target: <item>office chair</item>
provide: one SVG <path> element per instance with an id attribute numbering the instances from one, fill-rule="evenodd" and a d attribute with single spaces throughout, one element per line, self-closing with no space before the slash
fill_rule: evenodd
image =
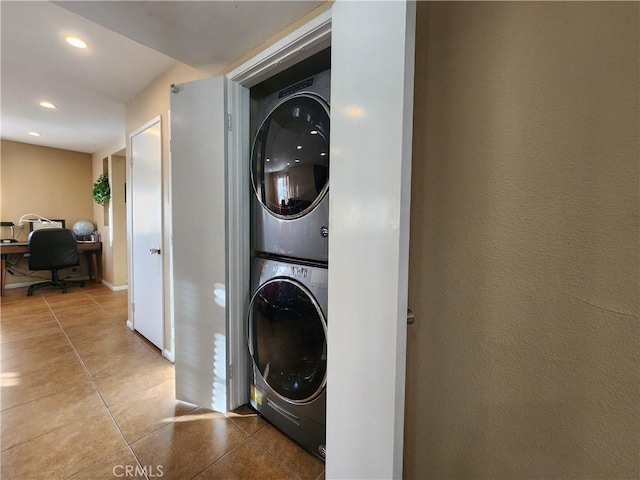
<path id="1" fill-rule="evenodd" d="M 58 270 L 79 265 L 79 256 L 75 234 L 70 230 L 62 228 L 49 228 L 36 230 L 29 234 L 28 241 L 29 256 L 28 260 L 29 270 L 51 270 L 51 281 L 42 282 L 31 285 L 28 289 L 27 295 L 32 296 L 34 291 L 47 286 L 54 286 L 62 289 L 62 293 L 67 293 L 67 284 L 80 284 L 81 288 L 85 286 L 85 282 L 77 280 L 61 280 L 58 276 Z"/>

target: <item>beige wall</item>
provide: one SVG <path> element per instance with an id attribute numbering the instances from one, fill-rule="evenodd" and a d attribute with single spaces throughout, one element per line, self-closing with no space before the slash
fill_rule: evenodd
<path id="1" fill-rule="evenodd" d="M 67 228 L 71 228 L 76 221 L 84 219 L 94 220 L 91 195 L 93 182 L 91 155 L 83 153 L 3 140 L 1 140 L 1 206 L 0 221 L 12 221 L 17 224 L 21 216 L 28 213 L 34 213 L 48 218 L 65 219 Z M 7 285 L 40 280 L 39 278 L 23 277 L 7 275 Z M 26 224 L 17 237 L 20 241 L 26 241 L 30 229 Z M 2 236 L 9 236 L 9 229 L 3 229 Z M 88 273 L 84 264 L 81 273 Z M 26 263 L 22 262 L 20 266 L 26 270 Z"/>
<path id="2" fill-rule="evenodd" d="M 102 174 L 106 162 L 112 193 L 112 198 L 107 205 L 107 208 L 94 202 L 93 207 L 94 218 L 103 243 L 102 262 L 102 281 L 110 288 L 120 289 L 127 287 L 127 267 L 126 216 L 123 190 L 125 181 L 124 176 L 124 166 L 120 160 L 114 161 L 118 167 L 114 172 L 112 166 L 117 153 L 124 152 L 126 143 L 124 139 L 104 147 L 92 155 L 93 175 L 93 183 Z M 113 218 L 110 229 L 108 218 L 109 207 L 114 209 Z"/>
<path id="3" fill-rule="evenodd" d="M 410 263 L 410 307 L 416 312 L 416 323 L 408 332 L 405 478 L 573 478 L 640 478 L 639 315 L 639 198 L 638 191 L 639 157 L 639 3 L 579 2 L 431 3 L 418 4 Z"/>
<path id="4" fill-rule="evenodd" d="M 111 265 L 113 273 L 113 281 L 112 286 L 117 287 L 127 285 L 128 270 L 127 267 L 127 237 L 126 196 L 125 192 L 126 178 L 126 156 L 122 155 L 111 155 L 110 160 L 110 170 L 112 186 L 112 237 L 113 259 Z"/>

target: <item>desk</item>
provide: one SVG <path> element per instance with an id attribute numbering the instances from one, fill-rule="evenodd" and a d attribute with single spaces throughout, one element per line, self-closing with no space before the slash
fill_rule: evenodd
<path id="1" fill-rule="evenodd" d="M 4 295 L 6 275 L 6 256 L 10 254 L 24 254 L 29 252 L 28 243 L 0 243 L 0 260 L 1 258 L 0 273 L 1 281 L 0 295 Z M 90 265 L 90 281 L 93 277 L 96 283 L 100 283 L 100 275 L 98 267 L 98 255 L 102 250 L 102 242 L 79 242 L 78 247 L 79 253 L 84 253 L 91 258 Z"/>

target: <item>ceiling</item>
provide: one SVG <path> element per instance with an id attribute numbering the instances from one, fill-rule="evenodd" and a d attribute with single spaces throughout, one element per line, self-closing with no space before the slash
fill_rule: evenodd
<path id="1" fill-rule="evenodd" d="M 177 60 L 211 74 L 216 74 L 318 6 L 324 1 L 94 1 L 33 2 L 1 0 L 0 5 L 0 102 L 0 134 L 3 139 L 83 152 L 92 153 L 123 138 L 125 134 L 125 104 Z M 70 47 L 63 39 L 69 33 L 81 38 L 89 45 L 83 50 Z M 38 104 L 44 100 L 55 104 L 57 109 L 45 109 Z M 30 131 L 41 133 L 39 137 L 28 135 Z"/>

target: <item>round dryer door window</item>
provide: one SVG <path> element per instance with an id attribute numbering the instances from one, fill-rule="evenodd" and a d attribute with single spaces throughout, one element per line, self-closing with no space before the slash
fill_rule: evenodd
<path id="1" fill-rule="evenodd" d="M 289 97 L 277 105 L 264 121 L 257 132 L 253 147 L 252 158 L 252 181 L 256 196 L 268 211 L 277 217 L 293 219 L 304 215 L 315 207 L 322 199 L 328 190 L 329 168 L 329 146 L 330 128 L 329 107 L 324 101 L 315 95 L 302 93 Z"/>
<path id="2" fill-rule="evenodd" d="M 293 280 L 285 278 L 275 278 L 263 284 L 253 296 L 250 307 L 249 322 L 249 349 L 254 362 L 266 383 L 285 400 L 294 403 L 305 403 L 310 401 L 321 393 L 326 383 L 327 342 L 326 337 L 326 323 L 319 306 L 305 287 Z"/>

